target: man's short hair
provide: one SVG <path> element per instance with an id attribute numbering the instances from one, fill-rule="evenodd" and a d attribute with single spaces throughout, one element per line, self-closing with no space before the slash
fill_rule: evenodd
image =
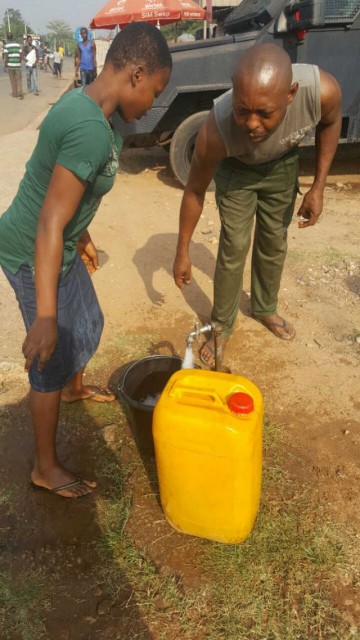
<path id="1" fill-rule="evenodd" d="M 142 64 L 148 74 L 152 75 L 161 69 L 167 68 L 172 69 L 172 58 L 166 41 L 158 28 L 145 22 L 137 22 L 130 24 L 120 31 L 115 37 L 109 49 L 105 60 L 105 64 L 111 64 L 115 70 L 119 70 L 123 68 L 128 64 Z"/>
<path id="2" fill-rule="evenodd" d="M 8 40 L 12 40 L 13 38 L 13 34 L 10 32 L 7 33 L 7 38 Z"/>

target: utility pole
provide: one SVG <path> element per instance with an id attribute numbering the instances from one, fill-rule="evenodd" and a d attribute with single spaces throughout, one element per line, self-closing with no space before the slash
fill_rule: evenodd
<path id="1" fill-rule="evenodd" d="M 8 32 L 11 33 L 10 19 L 9 15 L 9 11 L 7 8 L 7 14 L 8 28 Z"/>

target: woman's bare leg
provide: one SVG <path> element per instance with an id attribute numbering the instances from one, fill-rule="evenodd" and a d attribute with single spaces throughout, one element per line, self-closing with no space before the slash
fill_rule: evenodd
<path id="1" fill-rule="evenodd" d="M 31 475 L 31 479 L 34 484 L 44 487 L 48 489 L 53 489 L 76 480 L 77 476 L 73 473 L 62 466 L 57 456 L 56 449 L 56 434 L 59 417 L 59 410 L 61 390 L 47 393 L 40 393 L 31 388 L 30 393 L 30 407 L 34 431 L 36 452 L 35 464 Z M 79 497 L 92 492 L 91 489 L 95 487 L 97 483 L 84 480 L 80 483 L 68 489 L 58 492 L 58 495 L 71 498 Z"/>

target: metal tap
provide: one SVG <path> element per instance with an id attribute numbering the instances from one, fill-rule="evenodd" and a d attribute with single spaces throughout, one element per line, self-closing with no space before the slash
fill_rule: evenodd
<path id="1" fill-rule="evenodd" d="M 186 340 L 186 347 L 191 347 L 196 339 L 200 345 L 200 341 L 201 335 L 207 332 L 211 332 L 212 328 L 211 324 L 206 324 L 200 327 L 200 323 L 197 321 L 195 321 L 194 326 L 194 330 L 187 335 Z"/>

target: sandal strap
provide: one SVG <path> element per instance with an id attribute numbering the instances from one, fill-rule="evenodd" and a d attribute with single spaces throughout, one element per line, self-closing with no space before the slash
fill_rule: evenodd
<path id="1" fill-rule="evenodd" d="M 54 488 L 48 491 L 51 493 L 55 493 L 60 491 L 65 490 L 72 487 L 80 484 L 83 482 L 81 478 L 79 476 L 76 480 L 71 482 Z"/>
<path id="2" fill-rule="evenodd" d="M 271 328 L 269 327 L 277 328 L 281 328 L 285 330 L 286 330 L 286 322 L 283 318 L 281 323 L 272 322 L 268 322 L 264 320 L 259 321 L 266 327 Z"/>

